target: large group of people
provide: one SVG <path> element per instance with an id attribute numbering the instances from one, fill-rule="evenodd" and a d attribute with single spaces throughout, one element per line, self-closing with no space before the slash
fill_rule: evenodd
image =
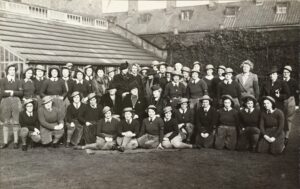
<path id="1" fill-rule="evenodd" d="M 89 65 L 82 68 L 75 68 L 71 62 L 61 67 L 51 65 L 47 71 L 41 64 L 24 70 L 22 79 L 16 78 L 17 68 L 16 64 L 8 64 L 6 68 L 6 77 L 0 80 L 1 91 L 0 118 L 3 128 L 3 142 L 1 149 L 8 147 L 10 128 L 13 132 L 13 148 L 17 149 L 21 141 L 23 151 L 27 151 L 29 146 L 58 147 L 63 143 L 66 148 L 102 150 L 131 150 L 137 148 L 153 149 L 188 148 L 209 148 L 235 150 L 249 150 L 253 152 L 268 152 L 274 154 L 281 154 L 287 146 L 294 116 L 299 104 L 299 89 L 298 82 L 290 76 L 294 69 L 289 65 L 285 65 L 281 71 L 274 66 L 267 74 L 268 78 L 264 81 L 258 79 L 258 75 L 252 72 L 254 64 L 250 60 L 246 60 L 241 63 L 241 73 L 237 74 L 232 68 L 221 65 L 204 65 L 197 61 L 193 63 L 192 69 L 177 62 L 172 67 L 164 62 L 153 61 L 151 66 L 141 67 L 137 64 L 122 63 L 118 69 L 111 67 L 93 66 Z"/>

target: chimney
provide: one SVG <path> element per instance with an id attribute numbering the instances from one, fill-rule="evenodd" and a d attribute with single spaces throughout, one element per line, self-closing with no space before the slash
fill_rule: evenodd
<path id="1" fill-rule="evenodd" d="M 168 0 L 167 2 L 166 9 L 167 14 L 168 13 L 172 13 L 174 9 L 175 7 L 176 9 L 176 0 Z"/>
<path id="2" fill-rule="evenodd" d="M 134 13 L 138 12 L 138 0 L 128 0 L 128 14 L 131 15 L 136 14 Z"/>

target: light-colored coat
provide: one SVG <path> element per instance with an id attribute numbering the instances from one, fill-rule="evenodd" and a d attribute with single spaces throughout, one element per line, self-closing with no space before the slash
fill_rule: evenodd
<path id="1" fill-rule="evenodd" d="M 249 94 L 253 95 L 257 100 L 259 97 L 260 92 L 259 90 L 258 77 L 257 75 L 250 72 L 248 77 L 245 83 L 243 83 L 243 73 L 237 75 L 235 79 L 236 81 L 239 85 L 242 93 L 241 92 L 242 96 Z"/>

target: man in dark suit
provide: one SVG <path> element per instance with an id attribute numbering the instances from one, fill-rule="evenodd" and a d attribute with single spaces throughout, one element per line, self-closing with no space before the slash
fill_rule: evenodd
<path id="1" fill-rule="evenodd" d="M 133 80 L 132 77 L 133 77 L 132 75 L 128 73 L 128 69 L 129 65 L 127 61 L 126 62 L 121 64 L 120 67 L 121 73 L 116 75 L 115 76 L 113 82 L 116 86 L 117 90 L 117 93 L 122 96 L 123 99 L 128 93 L 129 95 L 129 89 L 128 84 Z"/>
<path id="2" fill-rule="evenodd" d="M 146 112 L 145 113 L 146 105 L 146 101 L 144 96 L 139 96 L 138 87 L 138 85 L 134 82 L 129 85 L 130 93 L 131 94 L 127 94 L 124 99 L 122 105 L 123 103 L 123 108 L 128 107 L 132 107 L 135 112 L 136 116 L 135 114 L 134 119 L 139 119 L 140 123 L 142 121 L 145 116 Z"/>

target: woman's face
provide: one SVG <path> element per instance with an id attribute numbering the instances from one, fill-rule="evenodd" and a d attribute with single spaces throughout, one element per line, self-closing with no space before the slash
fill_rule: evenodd
<path id="1" fill-rule="evenodd" d="M 133 65 L 131 69 L 131 71 L 133 74 L 137 74 L 138 69 L 136 65 Z"/>
<path id="2" fill-rule="evenodd" d="M 143 76 L 147 76 L 147 70 L 142 70 L 142 72 L 141 72 Z"/>
<path id="3" fill-rule="evenodd" d="M 283 77 L 288 78 L 290 78 L 290 72 L 286 70 L 284 70 L 283 73 Z"/>
<path id="4" fill-rule="evenodd" d="M 180 105 L 182 109 L 187 109 L 188 105 L 188 103 L 183 103 Z"/>
<path id="5" fill-rule="evenodd" d="M 228 109 L 229 108 L 230 108 L 232 103 L 230 99 L 225 99 L 224 102 L 224 107 Z"/>
<path id="6" fill-rule="evenodd" d="M 272 81 L 276 81 L 278 77 L 278 75 L 275 71 L 274 73 L 270 74 L 270 78 Z"/>
<path id="7" fill-rule="evenodd" d="M 74 104 L 75 103 L 79 103 L 80 101 L 81 100 L 79 95 L 77 95 L 73 97 Z"/>
<path id="8" fill-rule="evenodd" d="M 206 69 L 206 72 L 208 76 L 212 76 L 213 74 L 213 70 L 212 69 L 208 69 L 207 71 Z"/>
<path id="9" fill-rule="evenodd" d="M 197 79 L 199 78 L 199 74 L 197 72 L 193 72 L 192 75 L 192 79 L 196 80 Z"/>
<path id="10" fill-rule="evenodd" d="M 189 72 L 185 72 L 185 71 L 182 73 L 184 78 L 189 78 Z"/>
<path id="11" fill-rule="evenodd" d="M 92 76 L 93 74 L 93 69 L 91 68 L 87 68 L 86 71 L 86 75 L 88 76 Z"/>
<path id="12" fill-rule="evenodd" d="M 153 97 L 155 98 L 159 98 L 161 95 L 161 91 L 159 90 L 154 90 L 153 93 Z"/>
<path id="13" fill-rule="evenodd" d="M 28 103 L 26 106 L 26 111 L 29 112 L 33 112 L 33 104 L 32 103 Z"/>
<path id="14" fill-rule="evenodd" d="M 165 65 L 161 65 L 159 70 L 161 74 L 162 73 L 165 73 L 166 69 Z"/>
<path id="15" fill-rule="evenodd" d="M 97 72 L 97 76 L 99 77 L 103 77 L 104 75 L 104 71 L 102 69 L 98 69 Z"/>
<path id="16" fill-rule="evenodd" d="M 193 67 L 193 69 L 198 70 L 196 71 L 200 71 L 200 65 L 199 64 L 195 64 Z"/>
<path id="17" fill-rule="evenodd" d="M 148 116 L 150 117 L 154 117 L 156 113 L 153 109 L 148 109 Z"/>
<path id="18" fill-rule="evenodd" d="M 52 101 L 50 101 L 44 105 L 46 109 L 51 109 L 52 107 Z"/>
<path id="19" fill-rule="evenodd" d="M 36 75 L 39 79 L 40 78 L 44 76 L 44 71 L 40 70 L 36 70 Z"/>
<path id="20" fill-rule="evenodd" d="M 66 78 L 66 77 L 70 77 L 69 76 L 70 71 L 67 69 L 63 69 L 62 72 L 62 76 Z"/>
<path id="21" fill-rule="evenodd" d="M 171 119 L 172 115 L 172 112 L 170 111 L 166 113 L 165 112 L 165 116 L 167 119 Z"/>
<path id="22" fill-rule="evenodd" d="M 51 72 L 51 77 L 55 78 L 58 77 L 58 71 L 56 69 L 52 69 Z"/>
<path id="23" fill-rule="evenodd" d="M 246 104 L 246 105 L 248 109 L 252 109 L 254 106 L 254 102 L 252 100 L 248 100 Z"/>
<path id="24" fill-rule="evenodd" d="M 272 108 L 272 103 L 268 100 L 264 100 L 263 105 L 264 103 L 264 107 L 267 109 L 265 110 L 271 110 Z"/>
<path id="25" fill-rule="evenodd" d="M 112 116 L 112 115 L 111 111 L 107 111 L 104 115 L 106 119 L 110 119 Z"/>
<path id="26" fill-rule="evenodd" d="M 243 72 L 245 73 L 249 73 L 251 68 L 250 65 L 246 64 L 244 64 L 243 67 Z"/>
<path id="27" fill-rule="evenodd" d="M 28 70 L 25 74 L 25 78 L 28 79 L 30 79 L 32 77 L 33 73 L 33 71 L 32 70 Z"/>
<path id="28" fill-rule="evenodd" d="M 131 94 L 137 96 L 138 94 L 138 89 L 137 88 L 133 88 L 132 90 L 131 88 Z"/>
<path id="29" fill-rule="evenodd" d="M 16 76 L 15 75 L 16 70 L 14 66 L 12 66 L 8 68 L 8 75 L 12 76 Z"/>
<path id="30" fill-rule="evenodd" d="M 210 104 L 210 101 L 208 100 L 203 100 L 202 103 L 203 108 L 208 108 Z"/>
<path id="31" fill-rule="evenodd" d="M 226 72 L 225 77 L 226 80 L 230 80 L 232 77 L 232 73 L 227 73 Z"/>
<path id="32" fill-rule="evenodd" d="M 221 76 L 222 76 L 225 71 L 222 69 L 218 69 L 218 75 Z"/>
<path id="33" fill-rule="evenodd" d="M 130 120 L 132 117 L 132 113 L 130 112 L 126 112 L 125 111 L 124 116 L 126 120 Z"/>
<path id="34" fill-rule="evenodd" d="M 110 89 L 109 92 L 110 95 L 115 95 L 117 90 L 118 89 Z"/>
<path id="35" fill-rule="evenodd" d="M 183 66 L 181 64 L 177 63 L 176 65 L 175 63 L 175 70 L 180 71 L 181 71 L 181 70 Z"/>
<path id="36" fill-rule="evenodd" d="M 91 106 L 95 106 L 97 103 L 97 102 L 96 98 L 91 98 L 93 99 L 89 99 L 91 100 L 89 101 Z"/>
<path id="37" fill-rule="evenodd" d="M 121 70 L 121 73 L 124 75 L 126 75 L 128 72 L 128 68 L 126 69 Z"/>
<path id="38" fill-rule="evenodd" d="M 173 78 L 174 82 L 177 83 L 179 82 L 180 78 L 178 75 L 174 75 Z"/>
<path id="39" fill-rule="evenodd" d="M 111 71 L 113 72 L 108 73 L 108 76 L 112 78 L 114 77 L 115 73 L 116 72 Z"/>
<path id="40" fill-rule="evenodd" d="M 82 79 L 83 81 L 83 73 L 81 72 L 77 72 L 76 77 L 77 79 L 81 81 Z"/>

